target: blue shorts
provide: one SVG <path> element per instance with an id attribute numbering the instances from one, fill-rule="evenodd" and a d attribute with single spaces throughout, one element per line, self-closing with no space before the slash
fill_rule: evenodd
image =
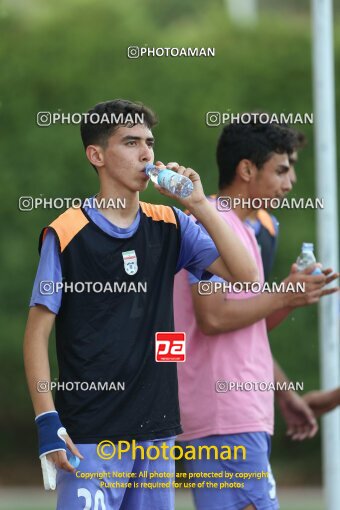
<path id="1" fill-rule="evenodd" d="M 165 460 L 161 456 L 155 460 L 149 460 L 145 454 L 143 460 L 138 450 L 135 461 L 129 451 L 123 454 L 121 460 L 114 458 L 110 460 L 104 460 L 97 456 L 97 444 L 77 444 L 78 449 L 84 457 L 76 471 L 76 475 L 63 470 L 57 469 L 57 510 L 169 510 L 174 510 L 174 489 L 171 482 L 175 481 L 175 460 Z M 174 437 L 151 441 L 139 441 L 135 444 L 143 446 L 145 452 L 148 446 L 160 446 L 164 442 L 171 448 L 174 444 Z M 170 488 L 133 487 L 134 483 L 144 482 L 149 483 L 162 482 L 170 482 Z M 171 473 L 172 477 L 165 478 L 149 477 L 150 473 L 155 471 L 161 473 L 165 472 Z M 108 484 L 116 482 L 122 484 L 131 482 L 132 487 L 105 487 L 104 483 Z M 124 477 L 114 476 L 114 472 L 134 473 L 136 477 L 122 476 Z M 97 477 L 90 477 L 91 473 L 104 473 L 109 474 L 101 479 Z"/>
<path id="2" fill-rule="evenodd" d="M 246 460 L 242 460 L 239 450 L 237 460 L 216 460 L 211 451 L 209 460 L 202 453 L 202 460 L 184 460 L 186 473 L 207 473 L 218 472 L 222 478 L 191 478 L 191 482 L 205 482 L 202 487 L 193 489 L 196 510 L 243 510 L 246 506 L 251 504 L 258 510 L 279 510 L 279 505 L 276 495 L 276 486 L 269 463 L 271 440 L 269 434 L 261 432 L 247 433 L 210 436 L 181 442 L 182 446 L 193 445 L 197 451 L 198 446 L 217 446 L 220 452 L 222 446 L 229 446 L 233 451 L 233 446 L 244 446 L 246 450 Z M 266 476 L 260 475 L 247 478 L 241 473 L 261 473 L 264 472 Z M 218 488 L 206 488 L 207 481 L 218 483 Z"/>

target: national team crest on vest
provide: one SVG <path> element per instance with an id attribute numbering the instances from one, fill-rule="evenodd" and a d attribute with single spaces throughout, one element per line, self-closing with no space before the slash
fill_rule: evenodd
<path id="1" fill-rule="evenodd" d="M 130 251 L 122 252 L 124 263 L 125 272 L 129 275 L 133 275 L 137 273 L 138 269 L 137 261 L 137 257 L 135 252 L 136 251 L 132 250 Z"/>

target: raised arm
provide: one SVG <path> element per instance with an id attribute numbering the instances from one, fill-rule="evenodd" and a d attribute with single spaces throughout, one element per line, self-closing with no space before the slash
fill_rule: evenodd
<path id="1" fill-rule="evenodd" d="M 214 242 L 220 255 L 210 266 L 206 268 L 210 272 L 219 276 L 231 282 L 239 281 L 246 282 L 251 282 L 258 281 L 259 277 L 255 261 L 229 226 L 225 223 L 216 210 L 209 202 L 205 196 L 199 175 L 193 169 L 180 166 L 176 163 L 170 163 L 166 166 L 180 174 L 190 178 L 194 185 L 194 189 L 191 195 L 187 199 L 180 198 L 168 192 L 156 184 L 154 185 L 160 193 L 181 203 L 205 228 Z M 162 162 L 157 162 L 157 166 L 162 166 Z"/>

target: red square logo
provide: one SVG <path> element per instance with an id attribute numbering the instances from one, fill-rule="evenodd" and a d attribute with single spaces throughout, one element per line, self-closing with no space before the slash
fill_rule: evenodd
<path id="1" fill-rule="evenodd" d="M 185 342 L 186 334 L 183 332 L 157 332 L 155 338 L 156 345 L 155 346 L 155 358 L 157 362 L 184 362 L 186 358 L 185 346 Z"/>

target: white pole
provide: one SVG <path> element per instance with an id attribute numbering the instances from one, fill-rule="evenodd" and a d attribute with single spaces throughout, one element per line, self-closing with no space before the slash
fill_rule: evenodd
<path id="1" fill-rule="evenodd" d="M 256 24 L 258 17 L 258 0 L 225 0 L 225 6 L 229 14 L 231 19 L 236 23 L 241 24 Z"/>
<path id="2" fill-rule="evenodd" d="M 324 199 L 324 210 L 318 209 L 317 214 L 318 259 L 323 263 L 324 267 L 331 267 L 335 270 L 339 270 L 338 237 L 336 154 L 335 105 L 334 82 L 333 21 L 332 0 L 312 0 L 313 12 L 313 63 L 314 85 L 314 118 L 316 161 L 316 178 L 317 196 Z M 319 326 L 322 388 L 328 389 L 340 386 L 339 305 L 339 294 L 322 298 L 319 310 L 320 314 Z M 323 456 L 323 478 L 325 490 L 327 510 L 339 510 L 340 506 L 340 410 L 338 409 L 323 418 L 322 430 Z"/>

